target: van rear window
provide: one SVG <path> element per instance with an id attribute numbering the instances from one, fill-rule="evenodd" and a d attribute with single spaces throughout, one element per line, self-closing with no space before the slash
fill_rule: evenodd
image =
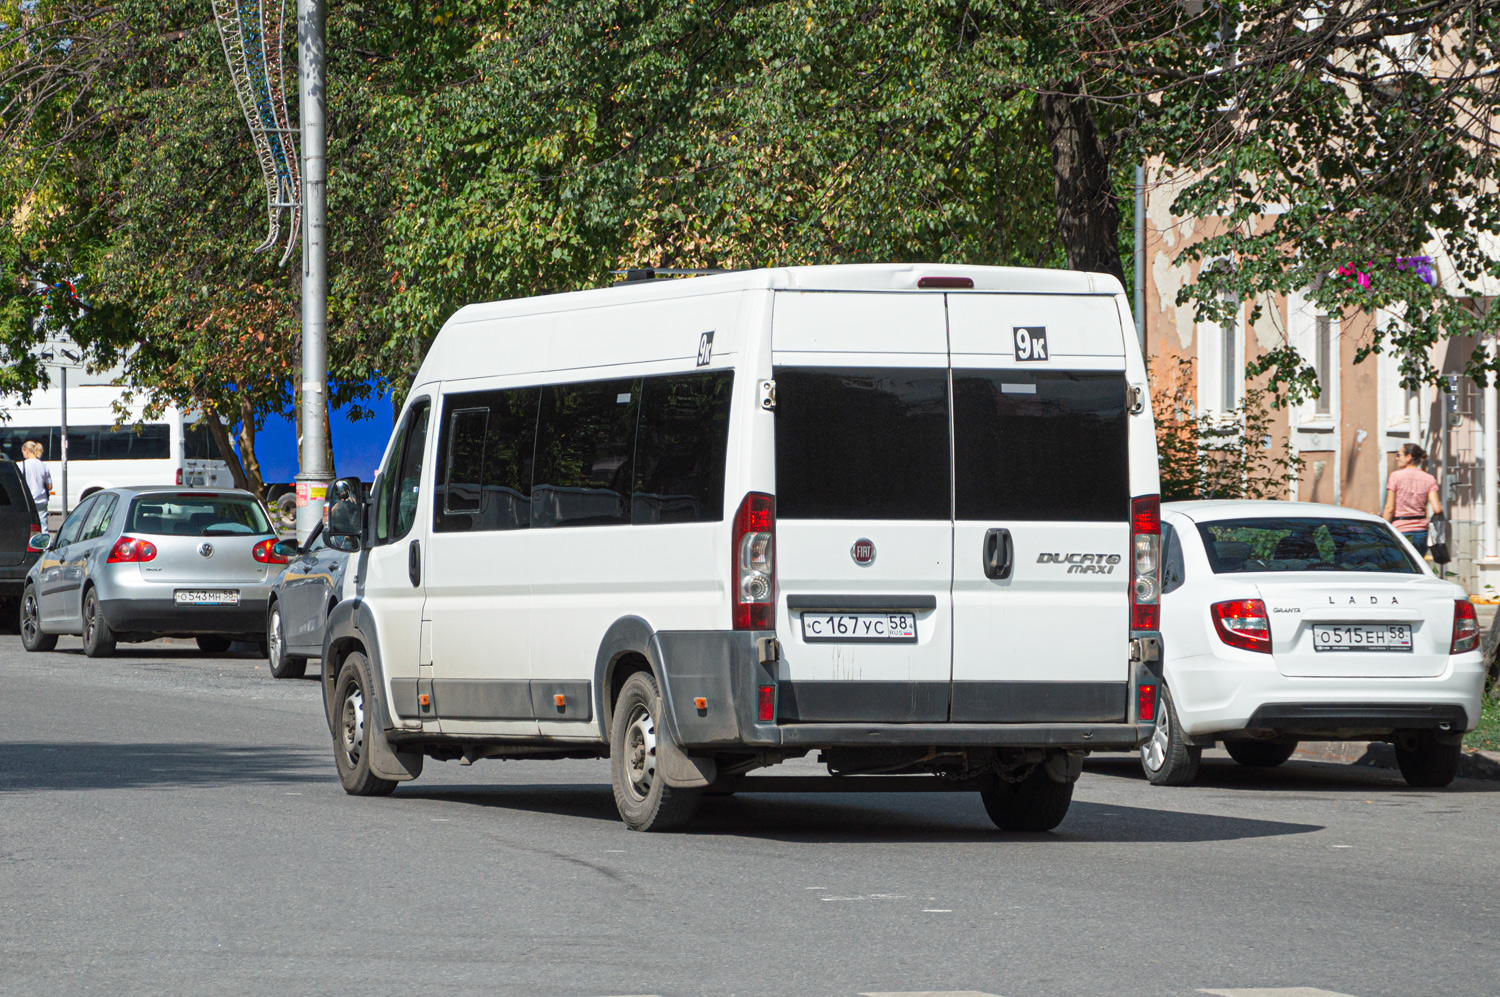
<path id="1" fill-rule="evenodd" d="M 838 519 L 947 520 L 951 517 L 947 369 L 841 369 L 781 367 L 776 369 L 776 485 L 778 517 L 794 519 Z"/>
<path id="2" fill-rule="evenodd" d="M 1084 521 L 1127 522 L 1130 508 L 1128 434 L 1125 378 L 1119 373 L 994 370 L 954 370 L 955 513 L 959 520 Z"/>

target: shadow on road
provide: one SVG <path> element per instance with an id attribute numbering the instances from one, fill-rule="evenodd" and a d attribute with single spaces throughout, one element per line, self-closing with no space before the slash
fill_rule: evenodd
<path id="1" fill-rule="evenodd" d="M 1253 768 L 1240 765 L 1227 757 L 1204 757 L 1198 777 L 1187 790 L 1199 788 L 1260 791 L 1338 793 L 1368 793 L 1373 790 L 1407 792 L 1415 794 L 1486 793 L 1500 792 L 1500 782 L 1460 778 L 1448 787 L 1438 790 L 1409 788 L 1398 770 L 1367 765 L 1295 759 L 1275 768 Z M 1085 761 L 1085 770 L 1093 774 L 1134 780 L 1146 785 L 1140 763 L 1134 756 L 1116 755 L 1095 756 Z M 1154 792 L 1173 793 L 1174 787 L 1149 787 Z"/>
<path id="2" fill-rule="evenodd" d="M 959 793 L 907 794 L 753 794 L 706 798 L 686 835 L 727 835 L 791 842 L 880 843 L 1018 840 L 1057 843 L 1130 843 L 1223 841 L 1308 833 L 1324 830 L 1322 825 L 1183 812 L 1077 801 L 1058 831 L 1048 834 L 1010 834 L 994 829 L 975 794 Z M 608 785 L 567 784 L 545 785 L 532 784 L 458 789 L 429 788 L 412 785 L 397 788 L 398 797 L 591 819 L 617 823 L 619 819 Z"/>
<path id="3" fill-rule="evenodd" d="M 0 793 L 23 791 L 57 791 L 111 789 L 169 789 L 253 783 L 282 784 L 328 781 L 334 775 L 326 753 L 269 746 L 229 746 L 203 743 L 153 743 L 111 744 L 91 742 L 0 742 Z"/>

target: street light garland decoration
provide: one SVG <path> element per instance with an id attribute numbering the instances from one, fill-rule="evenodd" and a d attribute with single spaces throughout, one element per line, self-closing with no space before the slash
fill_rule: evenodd
<path id="1" fill-rule="evenodd" d="M 281 242 L 283 212 L 289 215 L 288 232 L 279 265 L 286 265 L 299 236 L 301 210 L 297 149 L 286 106 L 282 52 L 286 0 L 210 0 L 231 76 L 261 167 L 266 193 L 268 233 L 255 252 L 267 250 Z"/>

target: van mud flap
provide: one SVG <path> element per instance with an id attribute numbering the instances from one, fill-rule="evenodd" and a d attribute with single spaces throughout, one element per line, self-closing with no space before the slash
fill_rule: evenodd
<path id="1" fill-rule="evenodd" d="M 668 787 L 681 789 L 702 788 L 714 782 L 717 777 L 717 768 L 714 759 L 690 756 L 668 736 L 657 738 L 657 757 L 658 773 Z"/>

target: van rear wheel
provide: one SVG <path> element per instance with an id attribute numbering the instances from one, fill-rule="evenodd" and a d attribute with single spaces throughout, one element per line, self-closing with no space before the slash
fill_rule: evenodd
<path id="1" fill-rule="evenodd" d="M 665 831 L 681 828 L 692 820 L 701 799 L 701 790 L 674 788 L 667 786 L 658 769 L 657 738 L 667 736 L 658 723 L 662 713 L 662 700 L 653 676 L 647 672 L 636 672 L 625 681 L 615 705 L 611 727 L 611 771 L 613 794 L 621 818 L 632 831 Z"/>
<path id="2" fill-rule="evenodd" d="M 1026 779 L 1013 783 L 997 779 L 993 788 L 980 791 L 981 800 L 992 821 L 1002 830 L 1038 832 L 1051 831 L 1059 825 L 1067 814 L 1073 793 L 1074 782 L 1060 783 L 1049 777 L 1043 765 L 1038 765 Z"/>

